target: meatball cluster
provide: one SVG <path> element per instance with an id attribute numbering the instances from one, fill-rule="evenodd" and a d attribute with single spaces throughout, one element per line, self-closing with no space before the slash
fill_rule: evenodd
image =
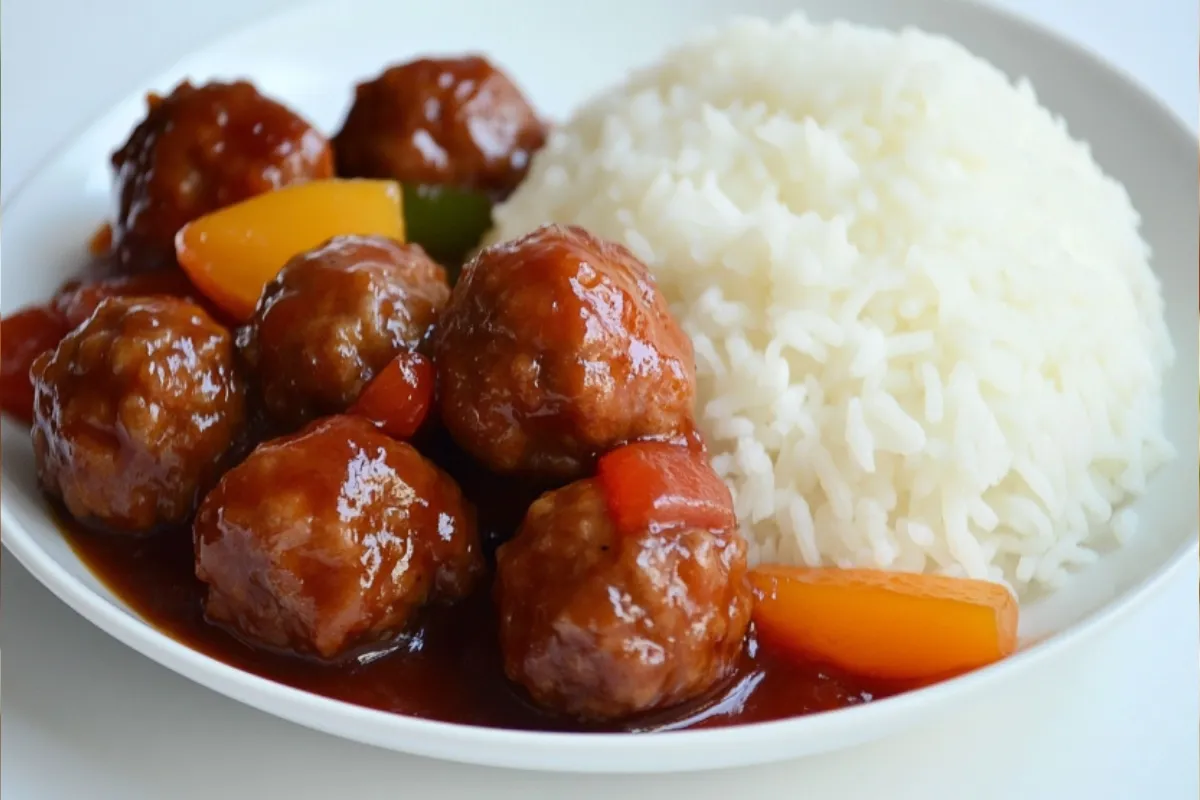
<path id="1" fill-rule="evenodd" d="M 213 210 L 283 186 L 334 175 L 332 150 L 326 138 L 288 108 L 260 94 L 251 83 L 209 83 L 198 87 L 184 81 L 165 97 L 150 95 L 147 117 L 135 128 L 127 142 L 112 155 L 118 205 L 113 234 L 116 265 L 121 272 L 139 272 L 174 265 L 174 239 L 181 226 Z"/>
<path id="2" fill-rule="evenodd" d="M 245 384 L 236 365 L 232 335 L 196 305 L 178 298 L 106 298 L 80 327 L 67 335 L 55 349 L 40 356 L 33 366 L 34 400 L 33 443 L 41 485 L 77 518 L 114 531 L 142 533 L 187 522 L 201 496 L 215 483 L 230 451 L 238 442 L 246 416 Z"/>
<path id="3" fill-rule="evenodd" d="M 355 401 L 366 384 L 401 351 L 417 349 L 451 293 L 444 270 L 415 245 L 407 245 L 379 237 L 342 236 L 290 260 L 264 290 L 252 319 L 239 335 L 239 348 L 253 376 L 263 408 L 281 425 L 294 427 L 321 415 L 343 412 Z"/>
<path id="4" fill-rule="evenodd" d="M 362 84 L 333 147 L 308 123 L 245 83 L 181 84 L 167 97 L 151 97 L 148 115 L 113 158 L 120 207 L 114 226 L 115 278 L 65 287 L 45 311 L 62 330 L 78 326 L 33 363 L 33 443 L 40 482 L 73 516 L 101 529 L 136 534 L 188 527 L 207 619 L 252 645 L 320 660 L 352 659 L 444 615 L 425 613 L 430 606 L 488 597 L 476 509 L 441 463 L 461 476 L 479 500 L 498 493 L 472 484 L 484 468 L 523 498 L 550 486 L 528 509 L 514 536 L 497 549 L 491 592 L 505 677 L 550 713 L 604 722 L 676 706 L 707 693 L 733 674 L 751 617 L 747 562 L 728 491 L 704 458 L 693 420 L 696 384 L 691 343 L 676 323 L 647 268 L 626 249 L 573 226 L 550 225 L 475 254 L 452 289 L 445 270 L 420 247 L 374 236 L 341 235 L 288 260 L 263 290 L 252 315 L 234 335 L 197 303 L 201 295 L 174 263 L 174 239 L 181 226 L 210 211 L 289 184 L 333 176 L 334 149 L 342 175 L 397 179 L 408 186 L 465 188 L 444 196 L 489 201 L 512 191 L 547 136 L 545 127 L 511 81 L 484 59 L 416 60 Z M 467 208 L 450 202 L 424 208 L 431 215 Z"/>
<path id="5" fill-rule="evenodd" d="M 334 142 L 339 171 L 344 175 L 394 179 L 408 184 L 446 185 L 483 191 L 496 196 L 505 196 L 518 184 L 528 168 L 531 155 L 545 143 L 546 130 L 514 82 L 483 58 L 474 56 L 454 59 L 424 59 L 392 67 L 375 79 L 358 85 L 353 106 Z"/>
<path id="6" fill-rule="evenodd" d="M 458 443 L 495 472 L 567 480 L 585 475 L 597 456 L 623 442 L 684 434 L 692 427 L 695 381 L 692 344 L 678 326 L 645 266 L 622 246 L 598 239 L 580 228 L 548 225 L 516 240 L 486 248 L 464 268 L 435 334 L 434 351 L 439 373 L 441 415 Z"/>
<path id="7" fill-rule="evenodd" d="M 363 418 L 338 416 L 315 422 L 300 433 L 259 446 L 244 462 L 227 473 L 201 506 L 194 525 L 196 576 L 208 586 L 205 615 L 252 641 L 328 659 L 389 637 L 404 629 L 424 603 L 459 599 L 469 592 L 483 571 L 473 511 L 453 481 L 409 445 L 388 438 Z"/>

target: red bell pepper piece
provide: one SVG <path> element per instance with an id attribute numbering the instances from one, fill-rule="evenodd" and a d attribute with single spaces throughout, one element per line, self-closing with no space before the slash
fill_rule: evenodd
<path id="1" fill-rule="evenodd" d="M 411 438 L 425 421 L 432 405 L 435 385 L 435 374 L 433 364 L 427 357 L 415 352 L 405 352 L 398 355 L 384 367 L 364 389 L 349 412 L 368 418 L 390 436 L 401 439 Z"/>
<path id="2" fill-rule="evenodd" d="M 57 346 L 70 329 L 62 315 L 52 308 L 44 306 L 35 306 L 20 310 L 0 321 L 0 408 L 25 422 L 32 421 L 34 387 L 29 375 L 31 364 L 42 353 Z"/>
<path id="3" fill-rule="evenodd" d="M 618 530 L 630 534 L 646 530 L 657 531 L 683 527 L 716 530 L 731 530 L 737 524 L 729 489 L 701 454 L 691 449 L 663 442 L 640 442 L 620 447 L 606 454 L 599 460 L 597 477 L 604 492 L 610 514 Z"/>

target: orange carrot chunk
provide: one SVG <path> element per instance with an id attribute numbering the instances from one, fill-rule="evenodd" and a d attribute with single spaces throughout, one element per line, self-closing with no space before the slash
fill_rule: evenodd
<path id="1" fill-rule="evenodd" d="M 721 530 L 736 527 L 730 491 L 701 454 L 687 448 L 661 442 L 641 442 L 623 446 L 607 453 L 599 460 L 597 475 L 603 490 L 609 511 L 617 530 L 628 533 L 682 527 Z"/>
<path id="2" fill-rule="evenodd" d="M 29 373 L 33 361 L 42 353 L 57 346 L 69 329 L 61 314 L 51 307 L 37 306 L 21 309 L 0 321 L 0 408 L 24 422 L 32 421 L 34 392 Z"/>
<path id="3" fill-rule="evenodd" d="M 239 322 L 251 317 L 263 288 L 290 258 L 338 235 L 379 235 L 402 241 L 404 236 L 400 185 L 394 181 L 329 179 L 300 184 L 259 195 L 211 213 L 183 226 L 175 237 L 177 262 L 202 292 Z"/>
<path id="4" fill-rule="evenodd" d="M 414 435 L 427 418 L 434 396 L 435 374 L 432 362 L 423 355 L 413 352 L 404 352 L 395 357 L 363 390 L 350 412 L 369 419 L 390 436 L 400 439 L 407 439 Z"/>
<path id="5" fill-rule="evenodd" d="M 920 681 L 949 677 L 995 662 L 1015 651 L 1019 606 L 1007 587 L 991 582 L 938 576 L 859 569 L 822 569 L 765 565 L 750 571 L 756 599 L 753 617 L 762 645 L 786 651 L 806 660 L 825 663 L 862 676 L 905 681 Z"/>

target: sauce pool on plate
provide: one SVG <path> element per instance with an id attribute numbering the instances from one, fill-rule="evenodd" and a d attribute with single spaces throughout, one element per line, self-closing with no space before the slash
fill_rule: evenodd
<path id="1" fill-rule="evenodd" d="M 734 676 L 702 698 L 666 710 L 607 724 L 591 724 L 542 712 L 505 678 L 502 666 L 495 608 L 490 599 L 490 579 L 465 602 L 428 609 L 418 626 L 384 646 L 329 663 L 251 646 L 227 631 L 206 621 L 202 609 L 204 585 L 195 577 L 191 531 L 182 528 L 147 537 L 109 535 L 85 529 L 60 512 L 60 526 L 70 544 L 91 571 L 143 619 L 180 643 L 236 668 L 307 692 L 388 712 L 448 722 L 500 728 L 551 731 L 604 732 L 654 731 L 725 726 L 780 719 L 855 705 L 909 688 L 853 678 L 761 648 L 752 633 Z M 459 481 L 478 506 L 484 547 L 489 551 L 515 527 L 537 488 L 487 474 L 440 436 L 422 449 Z"/>

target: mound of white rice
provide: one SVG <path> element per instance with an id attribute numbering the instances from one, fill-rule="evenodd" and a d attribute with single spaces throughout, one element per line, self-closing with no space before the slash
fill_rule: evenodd
<path id="1" fill-rule="evenodd" d="M 1137 518 L 1121 505 L 1143 490 L 1148 476 L 1170 453 L 1162 432 L 1160 391 L 1164 369 L 1173 356 L 1158 286 L 1129 196 L 1037 101 L 1029 83 L 1017 83 L 951 41 L 914 31 L 898 34 L 841 24 L 819 26 L 795 16 L 778 26 L 746 19 L 698 38 L 593 102 L 555 132 L 519 191 L 497 211 L 493 240 L 513 237 L 547 221 L 573 222 L 627 245 L 652 268 L 679 321 L 694 340 L 699 380 L 698 415 L 720 471 L 731 487 L 754 560 L 927 571 L 1007 581 L 1018 590 L 1060 584 L 1071 567 L 1094 560 L 1097 547 L 1132 534 Z"/>

